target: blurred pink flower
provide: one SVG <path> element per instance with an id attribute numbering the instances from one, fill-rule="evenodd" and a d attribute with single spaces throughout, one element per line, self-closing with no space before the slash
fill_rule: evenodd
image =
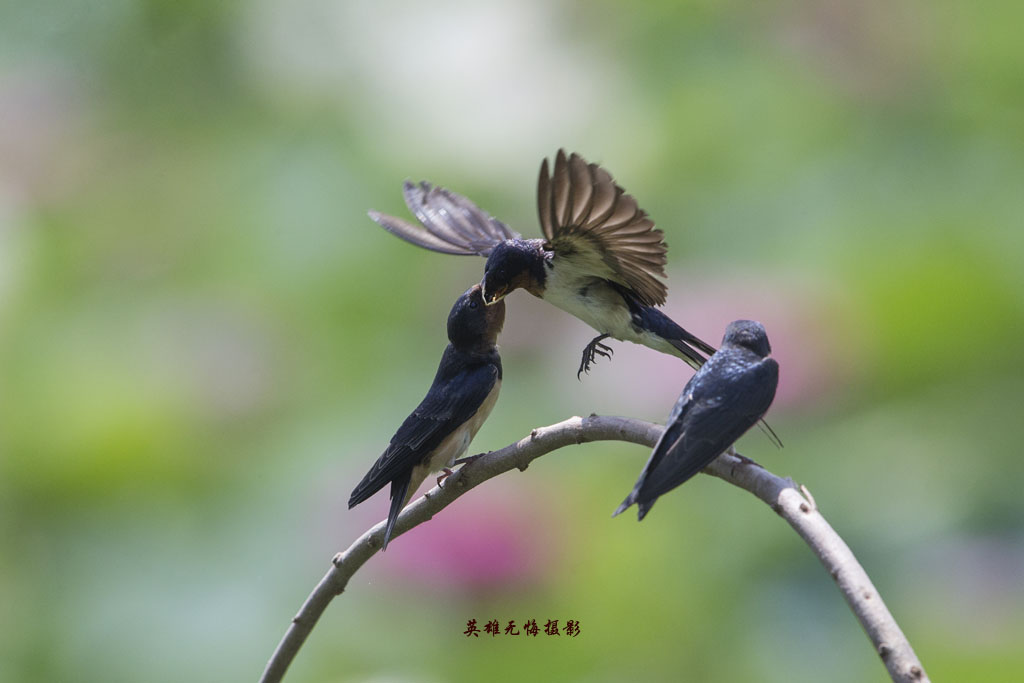
<path id="1" fill-rule="evenodd" d="M 556 530 L 549 520 L 554 516 L 545 496 L 517 481 L 499 478 L 488 482 L 467 494 L 429 521 L 396 539 L 382 556 L 376 559 L 384 573 L 399 577 L 404 583 L 415 582 L 436 589 L 465 593 L 515 590 L 542 578 L 545 566 L 555 553 Z M 376 501 L 368 501 L 358 523 L 362 528 L 368 528 L 385 517 L 388 500 L 383 492 Z"/>
<path id="2" fill-rule="evenodd" d="M 70 75 L 48 65 L 39 63 L 17 70 L 10 70 L 0 74 L 0 109 L 4 126 L 0 126 L 0 190 L 25 201 L 37 198 L 52 198 L 66 188 L 79 165 L 80 138 L 76 127 L 83 116 L 81 96 Z"/>

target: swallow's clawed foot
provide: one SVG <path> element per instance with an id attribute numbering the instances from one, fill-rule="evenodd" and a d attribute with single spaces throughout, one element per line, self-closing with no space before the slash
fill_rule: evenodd
<path id="1" fill-rule="evenodd" d="M 454 461 L 452 465 L 466 465 L 476 460 L 481 457 L 484 453 L 479 453 L 474 455 L 461 458 Z"/>
<path id="2" fill-rule="evenodd" d="M 443 488 L 443 483 L 447 478 L 453 474 L 452 470 L 446 467 L 442 471 L 442 475 L 438 476 L 436 481 L 439 488 Z"/>
<path id="3" fill-rule="evenodd" d="M 764 469 L 760 464 L 753 460 L 736 452 L 735 448 L 732 446 L 725 452 L 737 459 L 740 463 L 734 463 L 730 470 L 731 474 L 735 474 L 736 467 L 741 466 L 754 466 Z"/>
<path id="4" fill-rule="evenodd" d="M 598 355 L 610 359 L 614 352 L 612 348 L 604 344 L 600 343 L 603 339 L 607 338 L 611 335 L 603 334 L 593 339 L 583 350 L 581 363 L 577 375 L 579 380 L 584 372 L 589 373 L 590 367 L 595 361 Z"/>
<path id="5" fill-rule="evenodd" d="M 736 458 L 740 460 L 741 464 L 754 466 L 764 469 L 761 465 L 755 461 L 734 451 L 733 454 Z"/>

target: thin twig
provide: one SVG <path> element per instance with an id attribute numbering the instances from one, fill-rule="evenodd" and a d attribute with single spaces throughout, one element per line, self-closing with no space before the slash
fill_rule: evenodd
<path id="1" fill-rule="evenodd" d="M 767 504 L 788 522 L 806 542 L 832 576 L 884 663 L 893 681 L 900 683 L 919 683 L 929 680 L 913 650 L 867 575 L 845 543 L 821 515 L 810 496 L 801 495 L 792 480 L 780 478 L 759 466 L 751 466 L 727 452 L 715 460 L 704 471 L 752 493 Z M 663 430 L 662 426 L 630 418 L 592 415 L 586 418 L 574 417 L 553 425 L 532 430 L 529 436 L 500 450 L 483 455 L 448 478 L 443 489 L 434 488 L 405 508 L 396 524 L 393 538 L 428 520 L 464 493 L 490 478 L 513 469 L 525 470 L 532 460 L 565 446 L 593 441 L 618 440 L 653 447 Z M 350 578 L 380 547 L 385 526 L 383 520 L 363 534 L 343 552 L 335 556 L 330 569 L 306 600 L 270 659 L 260 683 L 274 683 L 281 681 L 288 667 L 333 597 L 343 592 Z"/>

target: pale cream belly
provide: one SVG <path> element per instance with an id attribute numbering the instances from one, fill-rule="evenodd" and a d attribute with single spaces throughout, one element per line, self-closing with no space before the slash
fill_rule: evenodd
<path id="1" fill-rule="evenodd" d="M 431 472 L 436 472 L 452 466 L 455 460 L 461 457 L 467 450 L 472 440 L 491 412 L 497 400 L 501 384 L 500 378 L 495 383 L 491 391 L 482 403 L 475 415 L 453 431 L 450 435 L 443 440 L 429 460 L 424 464 L 418 465 L 413 468 L 407 497 L 403 504 L 407 504 L 421 484 Z"/>
<path id="2" fill-rule="evenodd" d="M 596 278 L 559 278 L 556 271 L 549 271 L 551 282 L 544 295 L 544 300 L 571 314 L 589 325 L 601 334 L 607 334 L 618 340 L 631 342 L 651 348 L 664 353 L 685 359 L 685 355 L 663 338 L 644 330 L 639 330 L 634 326 L 628 309 L 623 303 L 621 295 L 605 283 Z"/>

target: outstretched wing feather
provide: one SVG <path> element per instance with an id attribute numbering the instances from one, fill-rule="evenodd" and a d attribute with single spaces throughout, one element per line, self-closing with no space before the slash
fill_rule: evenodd
<path id="1" fill-rule="evenodd" d="M 499 242 L 509 239 L 519 239 L 520 235 L 461 195 L 441 187 L 425 182 L 416 184 L 408 181 L 403 186 L 403 195 L 407 206 L 420 223 L 421 228 L 401 219 L 374 211 L 368 212 L 371 218 L 388 231 L 409 242 L 430 250 L 450 254 L 487 256 Z"/>
<path id="2" fill-rule="evenodd" d="M 662 305 L 668 289 L 659 279 L 665 277 L 666 248 L 662 232 L 654 228 L 654 222 L 639 208 L 635 199 L 616 184 L 609 173 L 596 164 L 589 164 L 576 153 L 566 156 L 564 150 L 558 150 L 551 174 L 546 158 L 542 164 L 538 184 L 538 212 L 544 234 L 557 259 L 578 259 L 587 266 L 596 268 L 593 274 L 625 286 L 644 305 Z"/>

